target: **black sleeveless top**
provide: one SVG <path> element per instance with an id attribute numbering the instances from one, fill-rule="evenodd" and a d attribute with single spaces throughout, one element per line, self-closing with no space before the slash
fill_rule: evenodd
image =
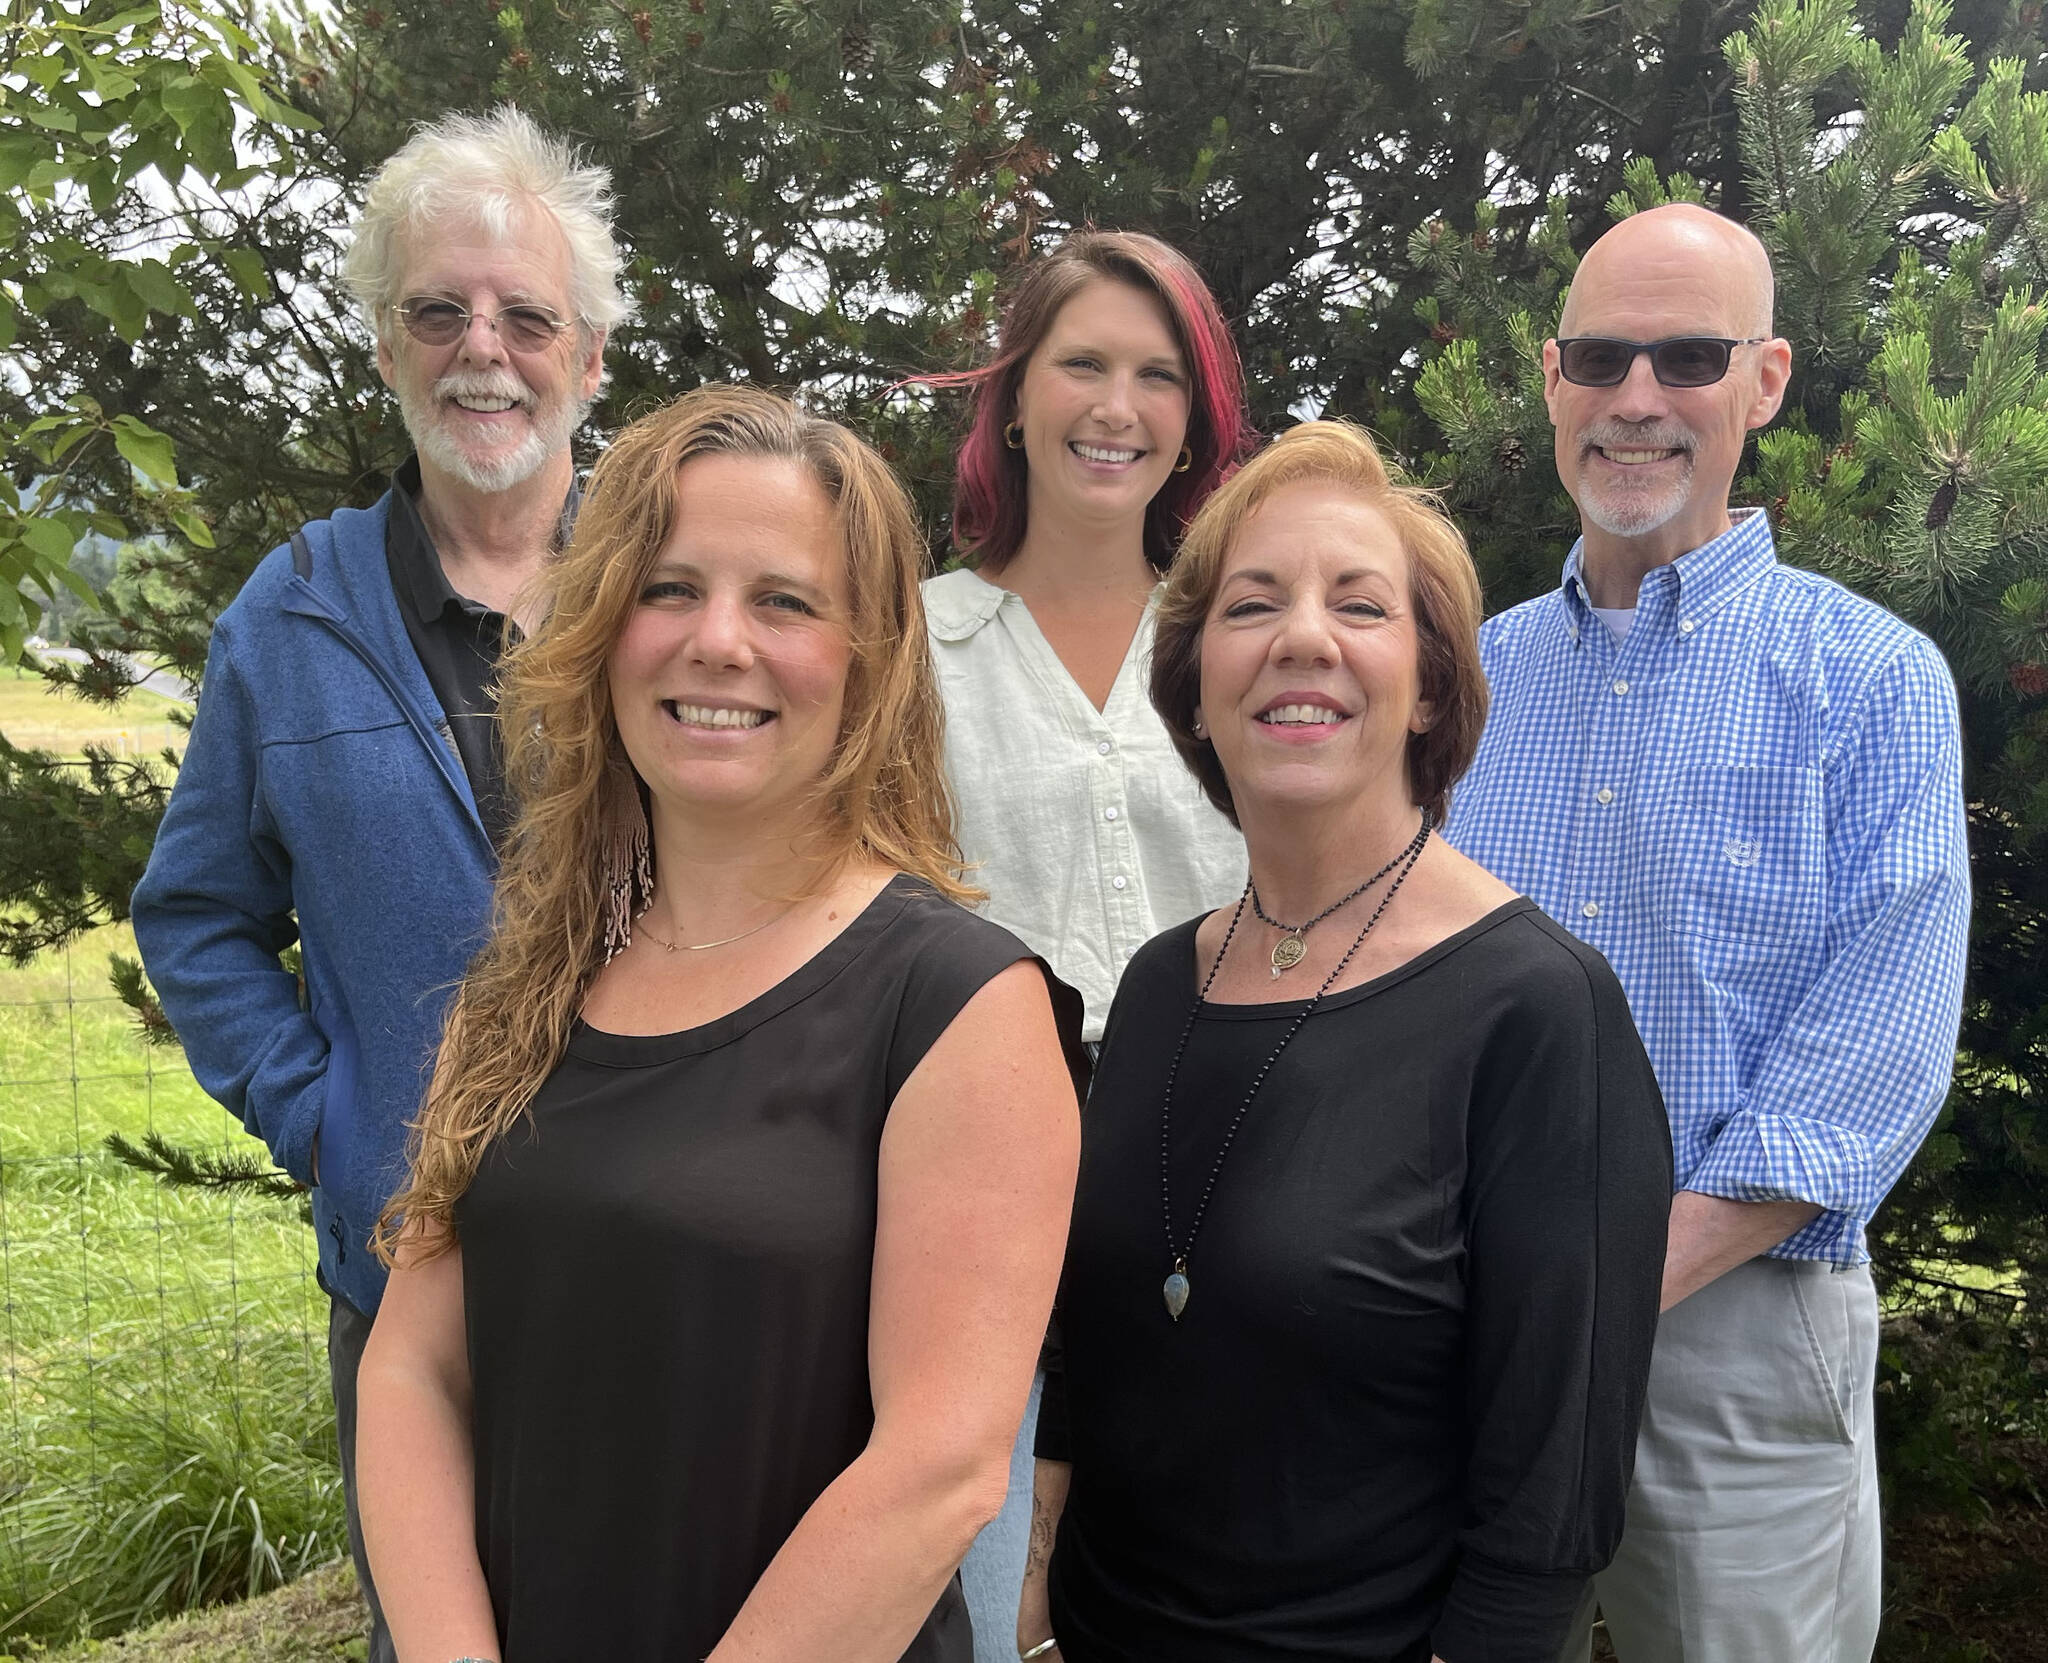
<path id="1" fill-rule="evenodd" d="M 880 1138 L 893 1097 L 930 1047 L 982 985 L 1030 952 L 1009 933 L 899 875 L 818 956 L 744 1008 L 696 1029 L 657 1037 L 614 1036 L 579 1025 L 523 1124 L 496 1144 L 458 1207 L 473 1401 L 477 1536 L 506 1663 L 682 1663 L 709 1653 L 810 1504 L 862 1451 L 874 1425 L 866 1359 Z M 904 1657 L 917 1663 L 971 1663 L 972 1635 L 956 1577 Z M 1078 1036 L 1079 1000 L 1053 982 L 1065 1035 Z"/>

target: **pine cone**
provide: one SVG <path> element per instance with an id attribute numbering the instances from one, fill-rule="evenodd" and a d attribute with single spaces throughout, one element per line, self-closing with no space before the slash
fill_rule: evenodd
<path id="1" fill-rule="evenodd" d="M 1936 490 L 1925 513 L 1925 528 L 1930 531 L 1936 531 L 1945 527 L 1951 518 L 1959 494 L 1960 486 L 1958 478 L 1952 473 Z"/>
<path id="2" fill-rule="evenodd" d="M 864 75 L 872 69 L 876 60 L 877 50 L 872 34 L 864 22 L 856 20 L 847 25 L 840 37 L 840 48 L 843 66 L 848 74 L 855 76 Z"/>
<path id="3" fill-rule="evenodd" d="M 1506 474 L 1517 474 L 1527 466 L 1527 453 L 1525 444 L 1518 436 L 1511 434 L 1503 438 L 1498 445 L 1496 458 L 1498 467 Z"/>
<path id="4" fill-rule="evenodd" d="M 2011 685 L 2022 697 L 2033 698 L 2048 694 L 2048 664 L 2036 663 L 2018 663 L 2009 668 L 2008 678 Z"/>

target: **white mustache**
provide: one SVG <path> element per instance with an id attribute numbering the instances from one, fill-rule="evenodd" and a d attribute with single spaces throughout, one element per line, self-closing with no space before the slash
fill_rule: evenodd
<path id="1" fill-rule="evenodd" d="M 523 407 L 530 407 L 534 401 L 532 392 L 515 378 L 505 373 L 475 372 L 455 372 L 438 379 L 432 386 L 432 395 L 437 401 L 462 396 L 473 398 L 500 398 L 510 400 Z"/>
<path id="2" fill-rule="evenodd" d="M 1697 435 L 1679 425 L 1637 425 L 1609 422 L 1585 428 L 1581 434 L 1581 445 L 1609 449 L 1672 449 L 1691 454 L 1698 448 Z"/>

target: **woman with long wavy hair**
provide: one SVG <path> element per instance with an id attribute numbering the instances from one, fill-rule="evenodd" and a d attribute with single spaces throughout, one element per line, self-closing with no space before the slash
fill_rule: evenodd
<path id="1" fill-rule="evenodd" d="M 364 1529 L 386 1611 L 404 1663 L 820 1659 L 965 1661 L 973 1648 L 954 1568 L 998 1503 L 1061 1258 L 1078 1134 L 1057 1009 L 1073 1000 L 1012 935 L 968 912 L 940 760 L 940 720 L 916 582 L 924 555 L 905 495 L 883 462 L 848 431 L 756 390 L 700 389 L 628 428 L 599 463 L 544 625 L 512 658 L 501 708 L 519 816 L 498 888 L 493 933 L 455 999 L 415 1139 L 414 1167 L 379 1236 L 396 1268 L 362 1370 Z"/>
<path id="2" fill-rule="evenodd" d="M 1194 264 L 1167 243 L 1143 234 L 1089 231 L 1074 235 L 1021 272 L 1006 305 L 995 356 L 984 368 L 927 381 L 972 390 L 973 414 L 957 460 L 952 538 L 968 565 L 927 581 L 924 600 L 946 709 L 946 766 L 960 812 L 961 845 L 988 897 L 986 914 L 1030 943 L 1086 1000 L 1086 1039 L 1098 1041 L 1124 964 L 1155 933 L 1235 897 L 1245 881 L 1244 842 L 1184 767 L 1144 692 L 1159 591 L 1187 523 L 1251 444 L 1239 358 L 1219 306 Z M 971 1551 L 963 1571 L 982 1663 L 1010 1656 L 1030 1520 L 1033 1392 L 1004 1510 Z"/>

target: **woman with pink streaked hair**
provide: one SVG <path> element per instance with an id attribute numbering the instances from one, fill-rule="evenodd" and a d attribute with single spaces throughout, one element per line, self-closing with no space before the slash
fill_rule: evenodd
<path id="1" fill-rule="evenodd" d="M 1238 354 L 1215 298 L 1190 260 L 1147 234 L 1083 231 L 1025 268 L 1011 289 L 993 361 L 968 373 L 923 379 L 972 392 L 972 422 L 958 454 L 952 538 L 964 565 L 924 584 L 927 621 L 947 715 L 946 762 L 962 852 L 988 895 L 987 914 L 1029 943 L 1086 1001 L 1085 1039 L 1099 1041 L 1118 978 L 1132 954 L 1158 932 L 1237 897 L 1245 881 L 1244 842 L 1183 765 L 1146 693 L 1158 591 L 1189 520 L 1252 446 Z M 981 1663 L 1014 1658 L 1018 1599 L 1027 1550 L 1037 1388 L 1032 1389 L 1003 1515 L 983 1532 L 962 1569 Z"/>

